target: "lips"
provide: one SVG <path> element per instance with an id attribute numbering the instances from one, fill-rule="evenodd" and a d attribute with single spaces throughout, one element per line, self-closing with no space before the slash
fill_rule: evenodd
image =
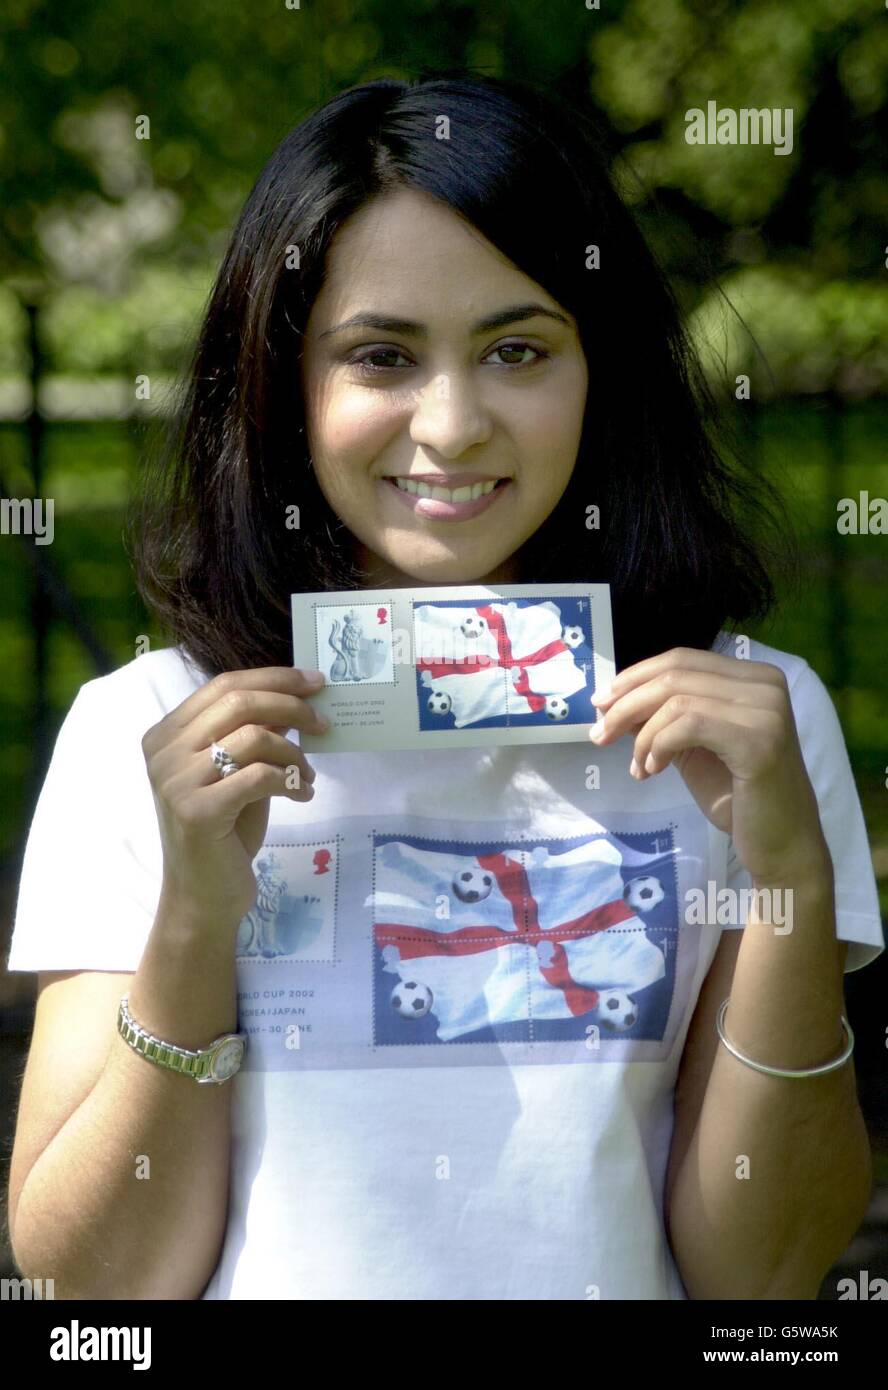
<path id="1" fill-rule="evenodd" d="M 395 493 L 402 503 L 419 515 L 438 520 L 467 520 L 492 506 L 508 487 L 510 480 L 477 474 L 465 474 L 454 485 L 446 486 L 434 475 L 415 475 L 384 478 L 383 483 Z"/>

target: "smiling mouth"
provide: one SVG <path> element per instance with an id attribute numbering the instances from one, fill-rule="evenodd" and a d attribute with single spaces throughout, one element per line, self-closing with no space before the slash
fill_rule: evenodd
<path id="1" fill-rule="evenodd" d="M 468 521 L 495 504 L 507 489 L 511 480 L 507 478 L 479 478 L 476 474 L 474 480 L 452 488 L 444 487 L 433 480 L 413 479 L 402 476 L 388 476 L 381 480 L 397 495 L 400 503 L 408 508 L 416 515 L 431 521 L 442 522 Z"/>
<path id="2" fill-rule="evenodd" d="M 509 480 L 504 478 L 478 482 L 471 485 L 465 484 L 452 489 L 435 484 L 431 485 L 425 481 L 398 476 L 385 479 L 397 486 L 399 490 L 415 496 L 459 504 L 475 500 L 492 492 L 495 488 Z"/>

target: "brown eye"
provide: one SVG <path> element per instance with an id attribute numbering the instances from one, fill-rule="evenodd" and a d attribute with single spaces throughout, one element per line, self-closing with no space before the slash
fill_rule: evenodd
<path id="1" fill-rule="evenodd" d="M 502 365 L 517 367 L 527 367 L 532 366 L 548 357 L 547 353 L 525 342 L 503 344 L 493 350 L 491 356 L 498 354 L 503 358 Z M 534 354 L 531 358 L 526 360 L 518 360 L 528 353 Z"/>
<path id="2" fill-rule="evenodd" d="M 393 347 L 381 347 L 365 351 L 357 356 L 350 359 L 350 364 L 356 366 L 361 371 L 370 374 L 399 369 L 394 359 L 400 358 L 407 366 L 411 365 L 404 357 L 400 350 Z"/>

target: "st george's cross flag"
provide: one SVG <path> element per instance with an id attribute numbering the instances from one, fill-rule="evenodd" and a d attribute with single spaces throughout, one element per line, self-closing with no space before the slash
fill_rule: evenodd
<path id="1" fill-rule="evenodd" d="M 488 718 L 526 715 L 543 709 L 546 696 L 559 695 L 565 699 L 587 685 L 587 669 L 575 661 L 573 652 L 562 639 L 562 619 L 556 603 L 549 601 L 523 606 L 513 602 L 472 606 L 420 605 L 415 611 L 416 666 L 428 691 L 448 694 L 456 728 Z"/>
<path id="2" fill-rule="evenodd" d="M 600 991 L 620 989 L 631 995 L 662 979 L 666 969 L 662 950 L 648 939 L 643 924 L 624 900 L 620 850 L 603 836 L 555 855 L 545 845 L 480 854 L 442 852 L 391 840 L 376 849 L 375 892 L 366 902 L 373 907 L 374 935 L 386 971 L 404 981 L 418 981 L 431 991 L 438 1038 L 444 1042 L 496 1024 L 594 1016 Z M 438 915 L 441 903 L 448 904 L 443 919 Z"/>

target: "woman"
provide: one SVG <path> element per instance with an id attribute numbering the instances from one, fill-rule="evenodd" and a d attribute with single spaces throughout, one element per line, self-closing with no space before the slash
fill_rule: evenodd
<path id="1" fill-rule="evenodd" d="M 589 122 L 520 85 L 468 76 L 406 84 L 382 80 L 342 93 L 296 128 L 267 162 L 237 224 L 205 317 L 173 446 L 149 479 L 135 543 L 142 592 L 174 642 L 82 687 L 63 727 L 28 841 L 10 968 L 40 970 L 40 995 L 17 1132 L 9 1201 L 14 1248 L 23 1271 L 55 1276 L 57 1296 L 149 1298 L 811 1298 L 865 1211 L 870 1159 L 842 1022 L 842 976 L 883 949 L 864 826 L 836 714 L 821 681 L 802 659 L 726 632 L 769 607 L 771 588 L 755 547 L 766 521 L 762 484 L 741 484 L 716 454 L 704 424 L 703 396 L 670 294 L 607 175 Z M 322 590 L 585 580 L 611 583 L 619 676 L 602 709 L 596 743 L 304 757 L 295 739 L 324 729 L 312 705 L 318 678 L 291 666 L 289 594 Z M 458 873 L 480 875 L 471 919 L 513 935 L 504 948 L 464 958 L 476 990 L 443 1002 L 417 978 L 417 1017 L 404 1018 L 392 964 L 373 934 L 394 913 L 413 913 L 427 931 L 462 906 Z M 618 927 L 583 935 L 574 924 L 592 902 L 629 904 Z M 548 969 L 530 922 L 547 922 L 563 971 Z M 186 1052 L 140 1056 L 146 1034 Z M 728 888 L 717 915 L 685 909 Z"/>

